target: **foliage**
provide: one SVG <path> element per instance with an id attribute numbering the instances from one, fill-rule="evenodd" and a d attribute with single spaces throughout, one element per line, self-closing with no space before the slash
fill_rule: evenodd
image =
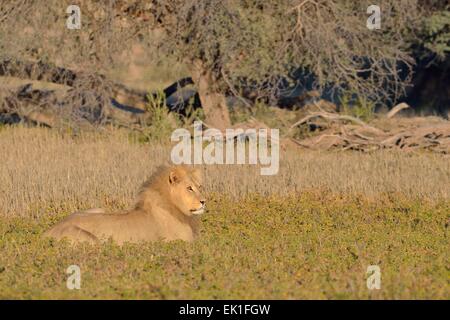
<path id="1" fill-rule="evenodd" d="M 365 121 L 369 121 L 373 119 L 375 110 L 375 104 L 369 100 L 364 97 L 355 94 L 345 93 L 340 98 L 340 104 L 341 112 Z"/>
<path id="2" fill-rule="evenodd" d="M 439 11 L 430 16 L 425 19 L 424 23 L 424 27 L 422 31 L 424 35 L 423 40 L 424 46 L 432 52 L 436 54 L 440 59 L 444 59 L 450 52 L 450 12 L 448 9 L 443 11 Z"/>
<path id="3" fill-rule="evenodd" d="M 209 212 L 202 216 L 202 235 L 195 243 L 151 243 L 119 247 L 111 242 L 101 246 L 83 245 L 73 248 L 63 243 L 41 238 L 42 232 L 62 217 L 49 214 L 38 219 L 0 217 L 0 298 L 57 299 L 99 298 L 106 299 L 355 299 L 449 299 L 446 263 L 448 244 L 444 236 L 449 205 L 404 202 L 400 199 L 378 203 L 367 201 L 363 197 L 348 199 L 316 194 L 305 193 L 286 197 L 250 195 L 238 202 L 214 195 L 210 202 Z M 382 274 L 381 290 L 368 290 L 366 284 L 368 265 L 379 265 Z M 66 286 L 68 266 L 76 264 L 81 268 L 81 290 L 69 290 Z"/>
<path id="4" fill-rule="evenodd" d="M 145 126 L 143 131 L 149 139 L 154 139 L 159 140 L 166 139 L 170 134 L 174 127 L 174 124 L 170 122 L 169 110 L 166 104 L 166 97 L 162 91 L 157 91 L 156 95 L 148 94 L 147 96 L 149 101 L 146 106 L 146 110 L 149 115 L 149 123 Z M 176 121 L 173 117 L 172 121 Z"/>

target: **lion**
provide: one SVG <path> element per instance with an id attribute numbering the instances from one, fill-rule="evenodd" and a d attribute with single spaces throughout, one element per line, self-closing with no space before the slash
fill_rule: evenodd
<path id="1" fill-rule="evenodd" d="M 105 213 L 103 209 L 91 209 L 71 214 L 47 231 L 44 235 L 58 240 L 66 238 L 72 243 L 86 242 L 93 243 L 101 243 L 111 238 L 115 242 L 122 246 L 125 242 L 134 243 L 159 240 L 166 241 L 176 240 L 193 241 L 198 235 L 198 216 L 204 213 L 206 206 L 206 201 L 201 192 L 202 186 L 202 174 L 198 168 L 182 165 L 160 167 L 143 185 L 138 195 L 136 204 L 132 210 L 118 213 Z"/>

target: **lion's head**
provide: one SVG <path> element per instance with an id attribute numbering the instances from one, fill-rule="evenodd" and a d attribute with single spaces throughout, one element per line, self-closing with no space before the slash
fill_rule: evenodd
<path id="1" fill-rule="evenodd" d="M 164 167 L 160 168 L 144 185 L 141 194 L 140 200 L 144 203 L 147 199 L 147 191 L 150 190 L 158 191 L 164 200 L 168 202 L 175 207 L 185 215 L 188 216 L 194 216 L 204 213 L 206 201 L 202 193 L 202 173 L 200 169 L 184 165 L 175 165 L 177 166 Z"/>
<path id="2" fill-rule="evenodd" d="M 170 187 L 170 192 L 173 204 L 182 212 L 187 216 L 198 215 L 204 213 L 206 201 L 201 192 L 202 186 L 202 175 L 200 169 L 194 169 L 184 166 L 175 166 L 170 169 L 168 176 L 168 179 Z"/>

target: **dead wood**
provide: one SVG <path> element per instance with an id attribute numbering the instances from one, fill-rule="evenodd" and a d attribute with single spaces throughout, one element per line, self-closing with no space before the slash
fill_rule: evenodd
<path id="1" fill-rule="evenodd" d="M 396 114 L 402 110 L 410 108 L 411 107 L 407 104 L 405 103 L 401 103 L 397 105 L 388 112 L 386 116 L 387 118 L 391 118 L 395 116 Z"/>
<path id="2" fill-rule="evenodd" d="M 355 150 L 366 152 L 383 149 L 395 149 L 409 152 L 424 149 L 445 154 L 450 154 L 450 122 L 442 120 L 441 124 L 424 125 L 424 122 L 416 123 L 412 122 L 406 127 L 392 126 L 391 130 L 382 130 L 351 116 L 322 112 L 316 112 L 304 117 L 290 126 L 290 135 L 296 127 L 317 122 L 318 117 L 328 122 L 324 129 L 315 135 L 301 139 L 292 139 L 297 145 L 308 149 L 321 150 L 339 149 L 344 150 Z M 395 110 L 397 112 L 406 107 L 400 107 Z"/>

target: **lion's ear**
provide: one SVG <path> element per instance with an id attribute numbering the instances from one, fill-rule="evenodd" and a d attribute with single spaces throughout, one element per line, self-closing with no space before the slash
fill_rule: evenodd
<path id="1" fill-rule="evenodd" d="M 171 170 L 169 173 L 169 183 L 171 184 L 175 184 L 179 182 L 180 180 L 180 178 L 178 174 L 175 170 Z"/>

